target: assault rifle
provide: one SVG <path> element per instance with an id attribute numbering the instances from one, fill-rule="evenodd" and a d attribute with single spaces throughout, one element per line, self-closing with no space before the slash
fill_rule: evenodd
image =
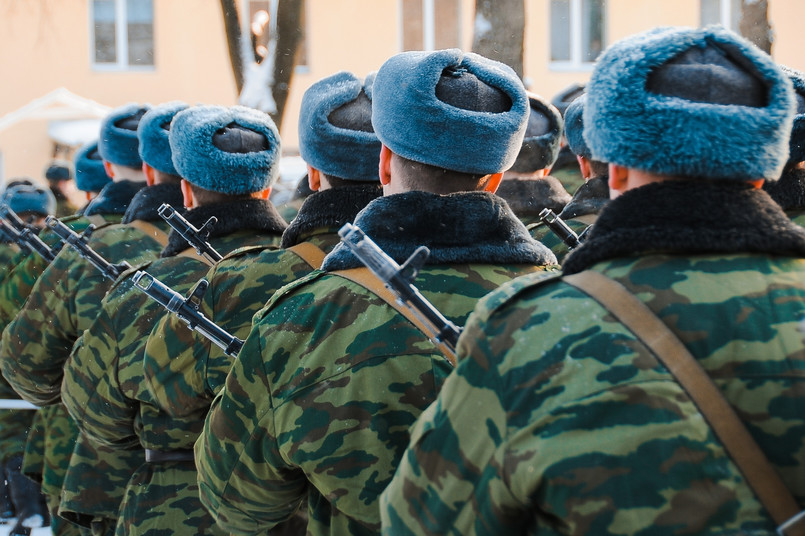
<path id="1" fill-rule="evenodd" d="M 3 209 L 9 225 L 3 225 L 3 232 L 12 237 L 20 246 L 25 248 L 30 251 L 34 251 L 38 254 L 48 263 L 53 261 L 61 247 L 61 242 L 52 248 L 41 239 L 36 232 L 21 219 L 12 208 L 6 205 Z"/>
<path id="2" fill-rule="evenodd" d="M 198 332 L 222 349 L 228 355 L 236 358 L 245 341 L 232 335 L 212 321 L 199 311 L 199 301 L 210 283 L 205 279 L 201 279 L 186 298 L 145 271 L 136 271 L 132 279 L 135 287 L 139 289 L 187 324 L 188 328 Z"/>
<path id="3" fill-rule="evenodd" d="M 426 299 L 412 283 L 430 253 L 427 247 L 421 245 L 401 266 L 385 252 L 359 228 L 347 222 L 339 231 L 342 241 L 352 252 L 395 296 L 399 304 L 407 308 L 417 320 L 421 322 L 432 342 L 441 348 L 450 362 L 455 363 L 456 357 L 456 346 L 461 329 L 443 315 L 431 302 Z"/>
<path id="4" fill-rule="evenodd" d="M 158 211 L 159 215 L 197 251 L 199 255 L 203 256 L 215 264 L 224 257 L 207 241 L 211 230 L 217 220 L 216 216 L 211 217 L 204 223 L 200 229 L 195 227 L 172 207 L 166 203 L 161 205 Z"/>
<path id="5" fill-rule="evenodd" d="M 579 246 L 581 243 L 579 236 L 557 215 L 550 208 L 544 208 L 539 215 L 540 220 L 546 224 L 552 232 L 558 236 L 568 247 L 571 250 Z"/>
<path id="6" fill-rule="evenodd" d="M 198 311 L 199 302 L 208 285 L 207 279 L 200 280 L 188 298 L 185 298 L 147 272 L 139 269 L 132 277 L 133 286 L 141 291 L 184 321 L 189 328 L 199 332 L 224 350 L 228 355 L 236 356 L 244 342 L 233 336 Z M 88 239 L 94 229 L 91 225 L 81 234 L 76 233 L 57 219 L 49 216 L 45 223 L 61 237 L 63 241 L 75 249 L 80 255 L 94 266 L 108 279 L 115 280 L 125 271 L 132 267 L 125 261 L 115 264 L 109 262 L 88 245 Z"/>
<path id="7" fill-rule="evenodd" d="M 113 281 L 121 274 L 132 267 L 126 261 L 116 264 L 112 264 L 104 258 L 88 245 L 88 241 L 95 228 L 94 225 L 90 225 L 80 234 L 75 232 L 62 222 L 53 216 L 48 216 L 46 220 L 46 225 L 54 231 L 62 240 L 62 241 L 75 249 L 79 255 L 90 263 L 101 272 L 104 277 Z"/>
<path id="8" fill-rule="evenodd" d="M 24 253 L 29 254 L 31 250 L 27 243 L 23 240 L 19 233 L 4 219 L 0 219 L 0 233 L 5 241 L 16 243 Z"/>

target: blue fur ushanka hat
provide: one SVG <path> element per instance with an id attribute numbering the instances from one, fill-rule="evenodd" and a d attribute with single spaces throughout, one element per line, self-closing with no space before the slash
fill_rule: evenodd
<path id="1" fill-rule="evenodd" d="M 134 168 L 140 168 L 143 164 L 139 154 L 139 141 L 137 135 L 138 124 L 144 114 L 149 110 L 150 106 L 138 104 L 128 104 L 115 109 L 102 121 L 99 138 L 99 153 L 104 160 L 117 165 Z"/>
<path id="2" fill-rule="evenodd" d="M 794 87 L 796 104 L 796 114 L 794 119 L 789 142 L 789 163 L 796 163 L 805 161 L 805 74 L 797 70 L 785 66 L 781 66 L 782 70 L 790 79 Z"/>
<path id="3" fill-rule="evenodd" d="M 112 180 L 107 174 L 103 164 L 103 160 L 99 153 L 97 140 L 86 144 L 79 148 L 74 157 L 75 179 L 76 186 L 79 190 L 87 192 L 99 192 Z"/>
<path id="4" fill-rule="evenodd" d="M 266 114 L 257 110 L 241 106 L 224 107 L 218 106 L 194 106 L 180 112 L 174 116 L 169 137 L 173 163 L 180 176 L 189 182 L 207 190 L 233 195 L 253 193 L 270 187 L 278 177 L 281 150 L 279 133 L 272 119 Z"/>
<path id="5" fill-rule="evenodd" d="M 188 108 L 188 104 L 180 101 L 174 101 L 159 105 L 151 109 L 143 116 L 138 125 L 137 134 L 139 141 L 139 154 L 142 161 L 160 172 L 172 175 L 178 175 L 177 171 L 172 162 L 169 136 L 171 121 L 178 112 Z"/>
<path id="6" fill-rule="evenodd" d="M 594 159 L 658 174 L 725 180 L 777 179 L 788 157 L 788 143 L 794 110 L 794 97 L 789 80 L 767 55 L 736 34 L 718 26 L 697 29 L 673 27 L 659 28 L 624 39 L 610 46 L 599 58 L 587 88 L 587 98 L 583 114 L 584 136 Z M 707 95 L 702 99 L 677 97 L 676 92 Z M 688 60 L 697 55 L 707 60 L 699 62 Z"/>
<path id="7" fill-rule="evenodd" d="M 378 167 L 381 144 L 377 136 L 371 128 L 371 86 L 375 76 L 369 76 L 364 83 L 350 72 L 342 71 L 319 81 L 309 87 L 303 96 L 298 126 L 300 155 L 305 162 L 327 175 L 349 180 L 370 181 L 379 181 Z M 366 110 L 369 129 L 346 128 L 334 124 L 332 117 L 333 112 L 350 103 L 356 103 L 362 92 L 367 97 Z"/>
<path id="8" fill-rule="evenodd" d="M 373 95 L 372 123 L 380 141 L 396 154 L 410 160 L 450 170 L 472 174 L 486 174 L 506 171 L 513 164 L 521 148 L 529 112 L 529 102 L 524 86 L 512 69 L 505 65 L 473 53 L 466 53 L 456 48 L 431 52 L 414 51 L 397 54 L 386 61 L 377 72 L 372 91 Z M 510 105 L 498 112 L 476 111 L 449 104 L 437 96 L 437 86 L 444 77 L 461 78 L 466 73 L 473 75 L 481 82 L 479 90 L 500 93 L 510 101 Z"/>
<path id="9" fill-rule="evenodd" d="M 564 117 L 565 121 L 565 135 L 570 149 L 574 154 L 588 159 L 592 159 L 592 155 L 589 147 L 583 137 L 583 113 L 586 100 L 586 95 L 581 95 L 572 102 L 566 109 Z"/>
<path id="10" fill-rule="evenodd" d="M 56 206 L 56 202 L 54 194 L 48 189 L 29 185 L 22 184 L 9 188 L 3 195 L 4 201 L 15 213 L 32 212 L 44 216 L 54 213 Z"/>
<path id="11" fill-rule="evenodd" d="M 530 112 L 525 134 L 520 151 L 510 171 L 525 173 L 530 173 L 552 166 L 558 157 L 564 125 L 564 121 L 558 110 L 546 100 L 536 94 L 528 93 Z"/>

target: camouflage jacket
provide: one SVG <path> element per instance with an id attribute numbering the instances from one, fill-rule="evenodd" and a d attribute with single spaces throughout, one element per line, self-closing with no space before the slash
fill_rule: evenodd
<path id="1" fill-rule="evenodd" d="M 547 280 L 538 276 L 524 276 L 481 300 L 459 341 L 459 365 L 436 400 L 412 429 L 412 441 L 395 476 L 381 499 L 384 534 L 653 534 L 772 534 L 773 525 L 693 402 L 661 363 L 625 326 L 589 296 L 557 278 Z M 683 185 L 644 185 L 619 197 L 602 212 L 587 242 L 569 256 L 564 268 L 566 274 L 592 269 L 617 280 L 648 306 L 683 343 L 716 382 L 801 504 L 805 497 L 805 439 L 802 334 L 798 327 L 805 314 L 805 237 L 761 191 L 696 184 L 694 201 Z"/>
<path id="2" fill-rule="evenodd" d="M 202 501 L 223 528 L 235 534 L 252 534 L 287 519 L 306 501 L 308 512 L 307 534 L 377 534 L 380 528 L 377 498 L 391 477 L 408 438 L 407 429 L 434 398 L 452 367 L 428 338 L 395 309 L 368 290 L 330 271 L 361 266 L 348 249 L 339 244 L 326 258 L 323 269 L 281 289 L 255 317 L 254 326 L 207 418 L 204 432 L 195 446 Z M 556 261 L 549 251 L 530 237 L 502 199 L 482 192 L 439 196 L 418 191 L 375 199 L 354 221 L 398 262 L 403 262 L 420 244 L 430 247 L 431 255 L 417 278 L 417 288 L 454 322 L 461 325 L 479 298 L 517 275 L 545 269 Z"/>
<path id="3" fill-rule="evenodd" d="M 200 303 L 200 311 L 238 338 L 245 339 L 251 328 L 252 317 L 279 288 L 310 273 L 314 269 L 290 248 L 302 243 L 313 245 L 326 254 L 340 241 L 336 231 L 345 223 L 351 222 L 359 211 L 380 194 L 380 187 L 355 186 L 322 191 L 307 197 L 299 214 L 283 234 L 281 250 L 271 247 L 241 249 L 228 256 L 211 269 L 207 276 L 210 284 Z M 178 417 L 194 417 L 202 422 L 214 397 L 221 388 L 234 360 L 207 339 L 188 329 L 182 321 L 171 315 L 162 317 L 148 339 L 144 357 L 146 381 L 155 400 L 162 409 Z"/>

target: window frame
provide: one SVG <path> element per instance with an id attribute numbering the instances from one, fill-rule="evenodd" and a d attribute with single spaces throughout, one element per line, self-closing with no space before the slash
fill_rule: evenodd
<path id="1" fill-rule="evenodd" d="M 582 0 L 567 0 L 569 4 L 570 32 L 569 38 L 570 60 L 551 60 L 552 50 L 551 29 L 546 33 L 548 38 L 547 42 L 548 62 L 549 70 L 561 72 L 592 72 L 596 61 L 584 61 L 582 50 L 583 29 L 582 10 Z M 603 41 L 602 51 L 606 46 L 607 34 L 606 17 L 604 16 L 601 21 Z M 551 1 L 546 2 L 548 13 L 546 19 L 551 24 Z M 602 0 L 602 14 L 606 14 L 608 7 L 607 0 Z"/>
<path id="2" fill-rule="evenodd" d="M 96 45 L 94 0 L 89 0 L 89 25 L 90 45 L 89 50 L 91 67 L 93 71 L 100 72 L 152 72 L 156 70 L 156 50 L 154 5 L 156 1 L 152 1 L 151 23 L 152 29 L 152 44 L 154 52 L 154 62 L 150 65 L 130 65 L 128 59 L 129 54 L 128 33 L 128 18 L 127 5 L 130 0 L 113 0 L 115 8 L 115 50 L 117 59 L 115 63 L 108 62 L 100 63 L 96 61 L 95 49 Z"/>
<path id="3" fill-rule="evenodd" d="M 436 50 L 436 0 L 421 0 L 422 8 L 422 48 L 417 50 L 430 51 Z M 398 41 L 397 46 L 397 51 L 405 51 L 405 23 L 403 0 L 397 0 Z M 457 2 L 458 18 L 456 25 L 457 39 L 457 43 L 456 47 L 461 48 L 459 44 L 463 42 L 463 35 L 462 12 L 463 6 L 461 2 Z"/>

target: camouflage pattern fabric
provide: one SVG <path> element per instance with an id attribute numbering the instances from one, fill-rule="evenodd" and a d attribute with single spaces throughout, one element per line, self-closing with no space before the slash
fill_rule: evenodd
<path id="1" fill-rule="evenodd" d="M 45 412 L 42 408 L 33 412 L 33 417 L 24 448 L 24 455 L 21 469 L 21 473 L 32 480 L 41 484 L 42 480 L 44 463 L 45 428 L 46 424 L 45 417 Z M 56 408 L 59 406 L 50 406 L 47 408 Z"/>
<path id="2" fill-rule="evenodd" d="M 482 299 L 459 341 L 459 366 L 413 429 L 411 443 L 392 482 L 381 497 L 384 534 L 652 534 L 773 534 L 774 526 L 718 440 L 680 385 L 635 336 L 589 296 L 559 280 L 544 281 L 537 275 L 523 277 Z M 638 297 L 678 336 L 718 385 L 800 503 L 805 502 L 805 441 L 802 332 L 797 326 L 805 316 L 805 259 L 745 254 L 703 255 L 653 255 L 600 262 L 591 268 L 617 280 Z"/>
<path id="3" fill-rule="evenodd" d="M 156 403 L 165 411 L 177 417 L 195 416 L 199 421 L 203 420 L 215 395 L 219 392 L 234 360 L 206 338 L 187 328 L 186 324 L 172 314 L 161 318 L 152 331 L 145 348 L 144 361 L 146 382 Z M 245 249 L 233 253 L 218 263 L 206 276 L 210 284 L 200 303 L 200 311 L 238 338 L 245 339 L 250 332 L 253 315 L 261 309 L 274 292 L 283 286 L 310 273 L 313 268 L 293 252 L 270 247 Z M 335 229 L 319 229 L 316 233 L 304 235 L 305 240 L 327 252 L 340 240 Z"/>
<path id="4" fill-rule="evenodd" d="M 26 302 L 19 314 L 6 328 L 0 348 L 0 368 L 13 387 L 26 399 L 38 405 L 48 404 L 59 400 L 64 364 L 75 341 L 96 316 L 102 299 L 111 282 L 105 279 L 96 268 L 84 260 L 71 248 L 64 248 L 36 281 Z M 121 458 L 115 453 L 97 450 L 90 457 L 97 464 L 108 464 L 109 471 L 98 473 L 99 479 L 65 478 L 66 472 L 71 470 L 63 458 L 54 470 L 58 470 L 63 481 L 75 485 L 77 489 L 65 490 L 66 497 L 97 497 L 103 492 L 111 495 L 104 500 L 80 506 L 74 501 L 68 505 L 62 505 L 59 511 L 76 510 L 75 519 L 84 514 L 95 515 L 97 506 L 103 515 L 111 515 L 109 510 L 101 507 L 105 504 L 118 504 L 123 494 L 123 488 L 115 489 L 115 482 L 128 479 L 136 467 L 121 467 Z M 99 228 L 91 237 L 90 246 L 103 257 L 112 262 L 127 261 L 134 264 L 156 257 L 163 246 L 156 239 L 135 228 L 120 224 Z M 169 229 L 166 223 L 154 223 L 164 231 Z"/>
<path id="5" fill-rule="evenodd" d="M 143 379 L 142 355 L 147 335 L 158 318 L 166 314 L 165 308 L 133 287 L 132 269 L 118 279 L 105 297 L 100 311 L 95 320 L 83 334 L 66 364 L 62 392 L 63 401 L 82 431 L 112 451 L 132 452 L 124 449 L 140 447 L 162 451 L 192 448 L 204 420 L 174 418 L 159 410 L 146 388 Z M 222 534 L 199 502 L 194 463 L 144 463 L 141 454 L 136 472 L 119 485 L 126 489 L 116 530 L 119 535 L 142 535 L 169 530 L 197 534 Z M 144 270 L 184 296 L 208 271 L 209 265 L 195 257 L 181 255 L 159 259 L 140 265 L 136 269 Z M 210 239 L 211 245 L 221 253 L 256 244 L 276 241 L 278 236 L 249 229 Z"/>
<path id="6" fill-rule="evenodd" d="M 72 419 L 62 404 L 56 404 L 44 407 L 39 410 L 43 417 L 44 428 L 43 433 L 44 438 L 42 486 L 42 492 L 45 496 L 51 516 L 51 526 L 56 534 L 66 534 L 89 533 L 77 530 L 79 528 L 58 515 L 60 498 L 66 469 L 69 463 L 75 444 L 78 431 Z"/>
<path id="7" fill-rule="evenodd" d="M 568 245 L 544 223 L 540 221 L 527 226 L 532 237 L 536 240 L 541 242 L 553 252 L 560 264 L 570 251 Z M 564 221 L 577 235 L 581 235 L 595 220 L 595 215 L 587 215 L 577 219 L 569 219 Z"/>
<path id="8" fill-rule="evenodd" d="M 794 223 L 796 223 L 801 226 L 805 227 L 805 211 L 795 211 L 797 212 L 791 211 L 793 212 L 788 213 Z"/>
<path id="9" fill-rule="evenodd" d="M 580 186 L 584 184 L 585 180 L 581 173 L 580 169 L 577 163 L 573 162 L 568 167 L 564 167 L 560 169 L 555 168 L 551 170 L 551 175 L 559 180 L 569 194 L 574 194 Z"/>
<path id="10" fill-rule="evenodd" d="M 377 534 L 380 528 L 378 497 L 390 479 L 408 439 L 408 429 L 436 395 L 452 367 L 433 344 L 401 314 L 366 289 L 339 276 L 318 271 L 279 290 L 256 316 L 253 328 L 211 410 L 195 449 L 202 503 L 214 514 L 219 525 L 233 534 L 251 534 L 289 518 L 306 501 L 309 520 L 307 534 Z M 515 276 L 543 268 L 519 265 L 456 264 L 424 267 L 417 278 L 418 289 L 455 323 L 461 325 L 479 298 Z"/>

